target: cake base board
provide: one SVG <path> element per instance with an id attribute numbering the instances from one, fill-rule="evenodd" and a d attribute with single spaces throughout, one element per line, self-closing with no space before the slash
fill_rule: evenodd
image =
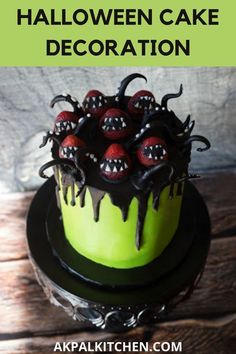
<path id="1" fill-rule="evenodd" d="M 64 308 L 74 318 L 81 320 L 87 320 L 101 328 L 113 331 L 125 330 L 136 325 L 155 321 L 179 302 L 187 298 L 193 289 L 204 267 L 210 243 L 210 226 L 208 213 L 205 205 L 201 197 L 194 187 L 190 187 L 190 193 L 189 198 L 193 201 L 196 197 L 195 210 L 196 221 L 191 245 L 182 261 L 165 275 L 149 285 L 134 288 L 116 289 L 93 285 L 80 277 L 74 275 L 63 267 L 53 253 L 47 234 L 46 225 L 49 203 L 55 192 L 55 182 L 52 176 L 37 192 L 30 207 L 27 220 L 27 237 L 30 257 L 39 281 L 48 296 L 53 303 Z"/>

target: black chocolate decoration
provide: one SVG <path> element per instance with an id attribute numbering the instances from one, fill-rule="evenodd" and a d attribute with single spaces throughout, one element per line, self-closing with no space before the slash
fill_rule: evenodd
<path id="1" fill-rule="evenodd" d="M 99 216 L 100 206 L 101 201 L 105 195 L 105 192 L 92 187 L 88 187 L 92 200 L 93 209 L 94 213 L 94 220 L 97 222 L 99 220 Z"/>
<path id="2" fill-rule="evenodd" d="M 55 104 L 63 101 L 66 102 L 70 103 L 75 113 L 79 114 L 81 111 L 81 109 L 78 101 L 77 100 L 77 99 L 72 98 L 71 95 L 67 94 L 65 95 L 58 95 L 55 97 L 53 99 L 50 103 L 50 107 L 53 108 Z"/>
<path id="3" fill-rule="evenodd" d="M 174 198 L 174 184 L 178 183 L 176 195 L 181 195 L 183 191 L 182 182 L 196 176 L 188 175 L 188 165 L 190 161 L 192 142 L 197 141 L 204 143 L 205 148 L 198 148 L 198 152 L 206 150 L 210 147 L 209 140 L 199 135 L 190 136 L 194 125 L 194 121 L 190 122 L 190 116 L 188 116 L 183 124 L 176 116 L 173 111 L 168 110 L 167 105 L 169 99 L 180 97 L 183 91 L 182 84 L 178 93 L 165 95 L 161 100 L 161 104 L 154 102 L 153 109 L 144 113 L 142 118 L 137 120 L 128 109 L 129 97 L 124 94 L 129 83 L 136 78 L 142 78 L 146 80 L 145 76 L 135 73 L 123 79 L 116 96 L 105 96 L 95 90 L 96 95 L 90 97 L 83 102 L 83 108 L 79 107 L 78 101 L 73 99 L 70 95 L 59 95 L 52 100 L 51 106 L 58 102 L 63 101 L 69 102 L 78 116 L 78 123 L 74 130 L 74 134 L 85 142 L 86 147 L 79 149 L 71 159 L 59 158 L 59 145 L 71 131 L 49 132 L 43 142 L 43 146 L 48 140 L 52 139 L 52 155 L 54 159 L 41 167 L 39 172 L 42 178 L 46 178 L 44 171 L 49 167 L 55 166 L 54 171 L 56 180 L 59 188 L 61 183 L 64 200 L 68 204 L 67 197 L 68 189 L 71 188 L 72 197 L 70 201 L 71 205 L 75 205 L 80 194 L 80 206 L 84 207 L 86 189 L 89 188 L 92 197 L 95 221 L 99 221 L 99 207 L 105 194 L 109 195 L 112 204 L 120 208 L 123 220 L 127 219 L 130 204 L 133 198 L 138 199 L 138 207 L 136 241 L 137 249 L 141 246 L 142 231 L 145 220 L 147 200 L 152 193 L 153 197 L 153 208 L 158 210 L 160 193 L 166 186 L 170 185 L 169 197 Z M 132 118 L 133 132 L 133 137 L 128 137 L 119 142 L 131 157 L 132 166 L 124 179 L 120 177 L 124 167 L 115 156 L 111 156 L 106 163 L 107 172 L 113 172 L 112 179 L 107 179 L 100 174 L 100 168 L 104 154 L 112 143 L 102 134 L 99 120 L 102 116 L 90 114 L 86 115 L 88 105 L 92 113 L 94 109 L 105 111 L 112 108 L 121 109 Z M 153 166 L 142 166 L 138 160 L 136 153 L 142 140 L 153 136 L 161 138 L 166 142 L 168 153 L 168 160 L 160 162 Z M 117 128 L 108 122 L 109 129 Z M 113 120 L 118 121 L 119 117 L 113 116 Z M 75 184 L 79 188 L 76 194 Z"/>
<path id="4" fill-rule="evenodd" d="M 163 97 L 161 102 L 161 106 L 167 108 L 167 104 L 169 99 L 176 98 L 180 97 L 182 95 L 183 91 L 183 86 L 181 83 L 179 90 L 179 92 L 174 94 L 168 94 Z"/>
<path id="5" fill-rule="evenodd" d="M 146 77 L 144 75 L 137 73 L 135 73 L 128 76 L 121 81 L 120 86 L 118 89 L 118 92 L 116 96 L 118 99 L 118 101 L 122 101 L 122 99 L 124 99 L 126 89 L 130 82 L 137 78 L 142 78 L 146 81 L 147 81 Z"/>

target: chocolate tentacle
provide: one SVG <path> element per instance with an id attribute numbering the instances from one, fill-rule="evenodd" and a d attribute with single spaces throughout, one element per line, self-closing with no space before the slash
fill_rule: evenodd
<path id="1" fill-rule="evenodd" d="M 209 149 L 211 145 L 209 141 L 209 140 L 202 136 L 198 135 L 194 135 L 190 137 L 188 137 L 190 138 L 186 140 L 183 145 L 186 146 L 190 144 L 195 141 L 197 141 L 201 142 L 205 144 L 205 147 L 201 148 L 197 148 L 197 152 L 198 151 L 200 152 L 205 151 Z"/>
<path id="2" fill-rule="evenodd" d="M 188 175 L 181 177 L 180 177 L 176 179 L 175 180 L 176 183 L 178 183 L 186 181 L 190 179 L 193 179 L 200 178 L 200 175 L 194 174 L 188 174 Z"/>
<path id="3" fill-rule="evenodd" d="M 126 148 L 128 149 L 133 145 L 139 142 L 143 137 L 149 130 L 157 128 L 161 128 L 165 130 L 168 134 L 172 140 L 178 143 L 182 143 L 185 139 L 189 138 L 189 130 L 188 132 L 184 132 L 180 134 L 176 135 L 174 135 L 170 128 L 167 125 L 160 121 L 150 121 L 152 122 L 146 124 L 143 128 L 141 128 L 140 132 L 135 135 L 135 137 L 130 140 L 126 143 Z"/>
<path id="4" fill-rule="evenodd" d="M 124 98 L 126 89 L 130 82 L 134 80 L 136 78 L 143 78 L 147 83 L 147 80 L 145 76 L 141 74 L 137 73 L 133 73 L 125 78 L 121 81 L 120 86 L 118 89 L 118 93 L 116 95 L 119 101 L 123 99 Z"/>
<path id="5" fill-rule="evenodd" d="M 189 125 L 191 117 L 192 116 L 188 115 L 185 121 L 182 125 L 183 130 L 187 128 Z"/>
<path id="6" fill-rule="evenodd" d="M 58 145 L 58 146 L 60 145 L 60 141 L 59 140 L 54 134 L 55 133 L 51 133 L 49 130 L 45 136 L 43 136 L 43 140 L 39 147 L 40 148 L 44 147 L 47 144 L 48 140 L 52 140 L 56 142 Z"/>
<path id="7" fill-rule="evenodd" d="M 91 119 L 91 115 L 89 114 L 85 115 L 87 116 L 82 117 L 78 120 L 78 124 L 74 132 L 74 135 L 76 135 L 81 131 L 83 127 L 87 125 L 87 124 Z"/>
<path id="8" fill-rule="evenodd" d="M 168 178 L 171 183 L 171 181 L 175 171 L 174 165 L 172 163 L 165 161 L 167 162 L 163 162 L 158 165 L 152 167 L 143 174 L 144 175 L 138 176 L 134 176 L 131 180 L 132 183 L 137 190 L 144 190 L 146 187 L 148 182 L 153 176 L 155 174 L 164 168 L 168 168 L 170 170 Z"/>
<path id="9" fill-rule="evenodd" d="M 80 113 L 81 110 L 80 105 L 77 99 L 72 97 L 71 95 L 67 94 L 61 94 L 63 95 L 58 95 L 55 97 L 53 99 L 50 103 L 50 107 L 53 108 L 56 103 L 61 102 L 66 102 L 70 103 L 74 111 L 74 113 Z"/>
<path id="10" fill-rule="evenodd" d="M 161 102 L 161 106 L 167 108 L 167 104 L 169 99 L 176 98 L 181 96 L 183 92 L 183 86 L 181 83 L 179 90 L 179 92 L 174 94 L 168 94 L 163 97 Z"/>
<path id="11" fill-rule="evenodd" d="M 44 171 L 49 168 L 58 165 L 62 165 L 67 166 L 71 168 L 75 167 L 74 163 L 71 160 L 67 159 L 56 159 L 48 162 L 41 166 L 39 170 L 39 176 L 43 178 L 49 178 L 48 176 L 44 174 Z"/>
<path id="12" fill-rule="evenodd" d="M 193 121 L 195 120 L 191 121 L 187 128 L 186 127 L 185 132 L 189 134 L 190 135 L 195 125 L 195 121 Z"/>

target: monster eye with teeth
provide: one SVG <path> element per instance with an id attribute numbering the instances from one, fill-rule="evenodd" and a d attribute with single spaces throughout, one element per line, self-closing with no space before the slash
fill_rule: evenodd
<path id="1" fill-rule="evenodd" d="M 96 117 L 100 118 L 105 112 L 107 108 L 107 100 L 104 95 L 104 94 L 97 90 L 90 90 L 86 95 L 82 104 L 84 109 L 85 113 L 89 113 Z"/>
<path id="2" fill-rule="evenodd" d="M 118 182 L 128 176 L 129 173 L 131 168 L 131 160 L 128 154 L 120 144 L 113 144 L 109 146 L 109 147 L 106 151 L 100 163 L 100 171 L 103 178 L 109 180 L 109 181 Z"/>
<path id="3" fill-rule="evenodd" d="M 68 111 L 62 111 L 57 117 L 55 121 L 55 124 L 54 131 L 59 133 L 64 132 L 69 132 L 75 129 L 76 128 L 79 117 L 78 115 L 72 112 Z"/>
<path id="4" fill-rule="evenodd" d="M 84 148 L 85 146 L 85 142 L 76 136 L 72 135 L 68 135 L 62 142 L 60 146 L 59 153 L 60 158 L 64 158 L 73 159 L 75 154 L 80 148 Z"/>
<path id="5" fill-rule="evenodd" d="M 148 113 L 155 108 L 155 99 L 153 95 L 150 91 L 142 90 L 137 92 L 130 98 L 130 99 L 128 103 L 128 110 L 134 114 L 139 115 L 141 115 L 145 113 Z"/>
<path id="6" fill-rule="evenodd" d="M 132 131 L 131 124 L 131 120 L 127 113 L 119 109 L 114 108 L 108 109 L 105 114 L 104 114 L 100 121 L 100 125 L 103 135 L 107 138 L 111 140 L 116 140 L 123 139 L 130 135 Z"/>
<path id="7" fill-rule="evenodd" d="M 158 137 L 150 137 L 143 140 L 137 151 L 137 156 L 141 164 L 147 167 L 156 165 L 164 161 L 168 160 L 168 157 L 167 146 L 164 140 Z"/>

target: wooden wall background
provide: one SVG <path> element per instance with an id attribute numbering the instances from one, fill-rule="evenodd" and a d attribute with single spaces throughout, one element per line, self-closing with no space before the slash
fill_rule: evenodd
<path id="1" fill-rule="evenodd" d="M 235 168 L 236 162 L 236 68 L 208 68 L 204 67 L 188 68 L 164 68 L 150 67 L 146 68 L 96 67 L 73 68 L 59 67 L 5 68 L 1 67 L 0 72 L 0 186 L 1 192 L 9 192 L 22 191 L 36 188 L 43 182 L 37 175 L 38 167 L 50 158 L 48 148 L 38 149 L 44 132 L 52 127 L 54 118 L 57 111 L 52 111 L 48 104 L 55 95 L 64 92 L 70 93 L 81 101 L 89 89 L 96 88 L 107 94 L 114 94 L 121 79 L 132 72 L 141 72 L 148 77 L 148 83 L 138 79 L 131 84 L 127 92 L 131 94 L 142 88 L 152 89 L 158 101 L 166 93 L 177 91 L 181 82 L 184 86 L 184 94 L 181 98 L 171 101 L 170 105 L 181 119 L 185 119 L 189 112 L 196 121 L 195 133 L 203 134 L 211 140 L 212 150 L 202 154 L 198 153 L 193 154 L 192 172 L 210 171 Z"/>

